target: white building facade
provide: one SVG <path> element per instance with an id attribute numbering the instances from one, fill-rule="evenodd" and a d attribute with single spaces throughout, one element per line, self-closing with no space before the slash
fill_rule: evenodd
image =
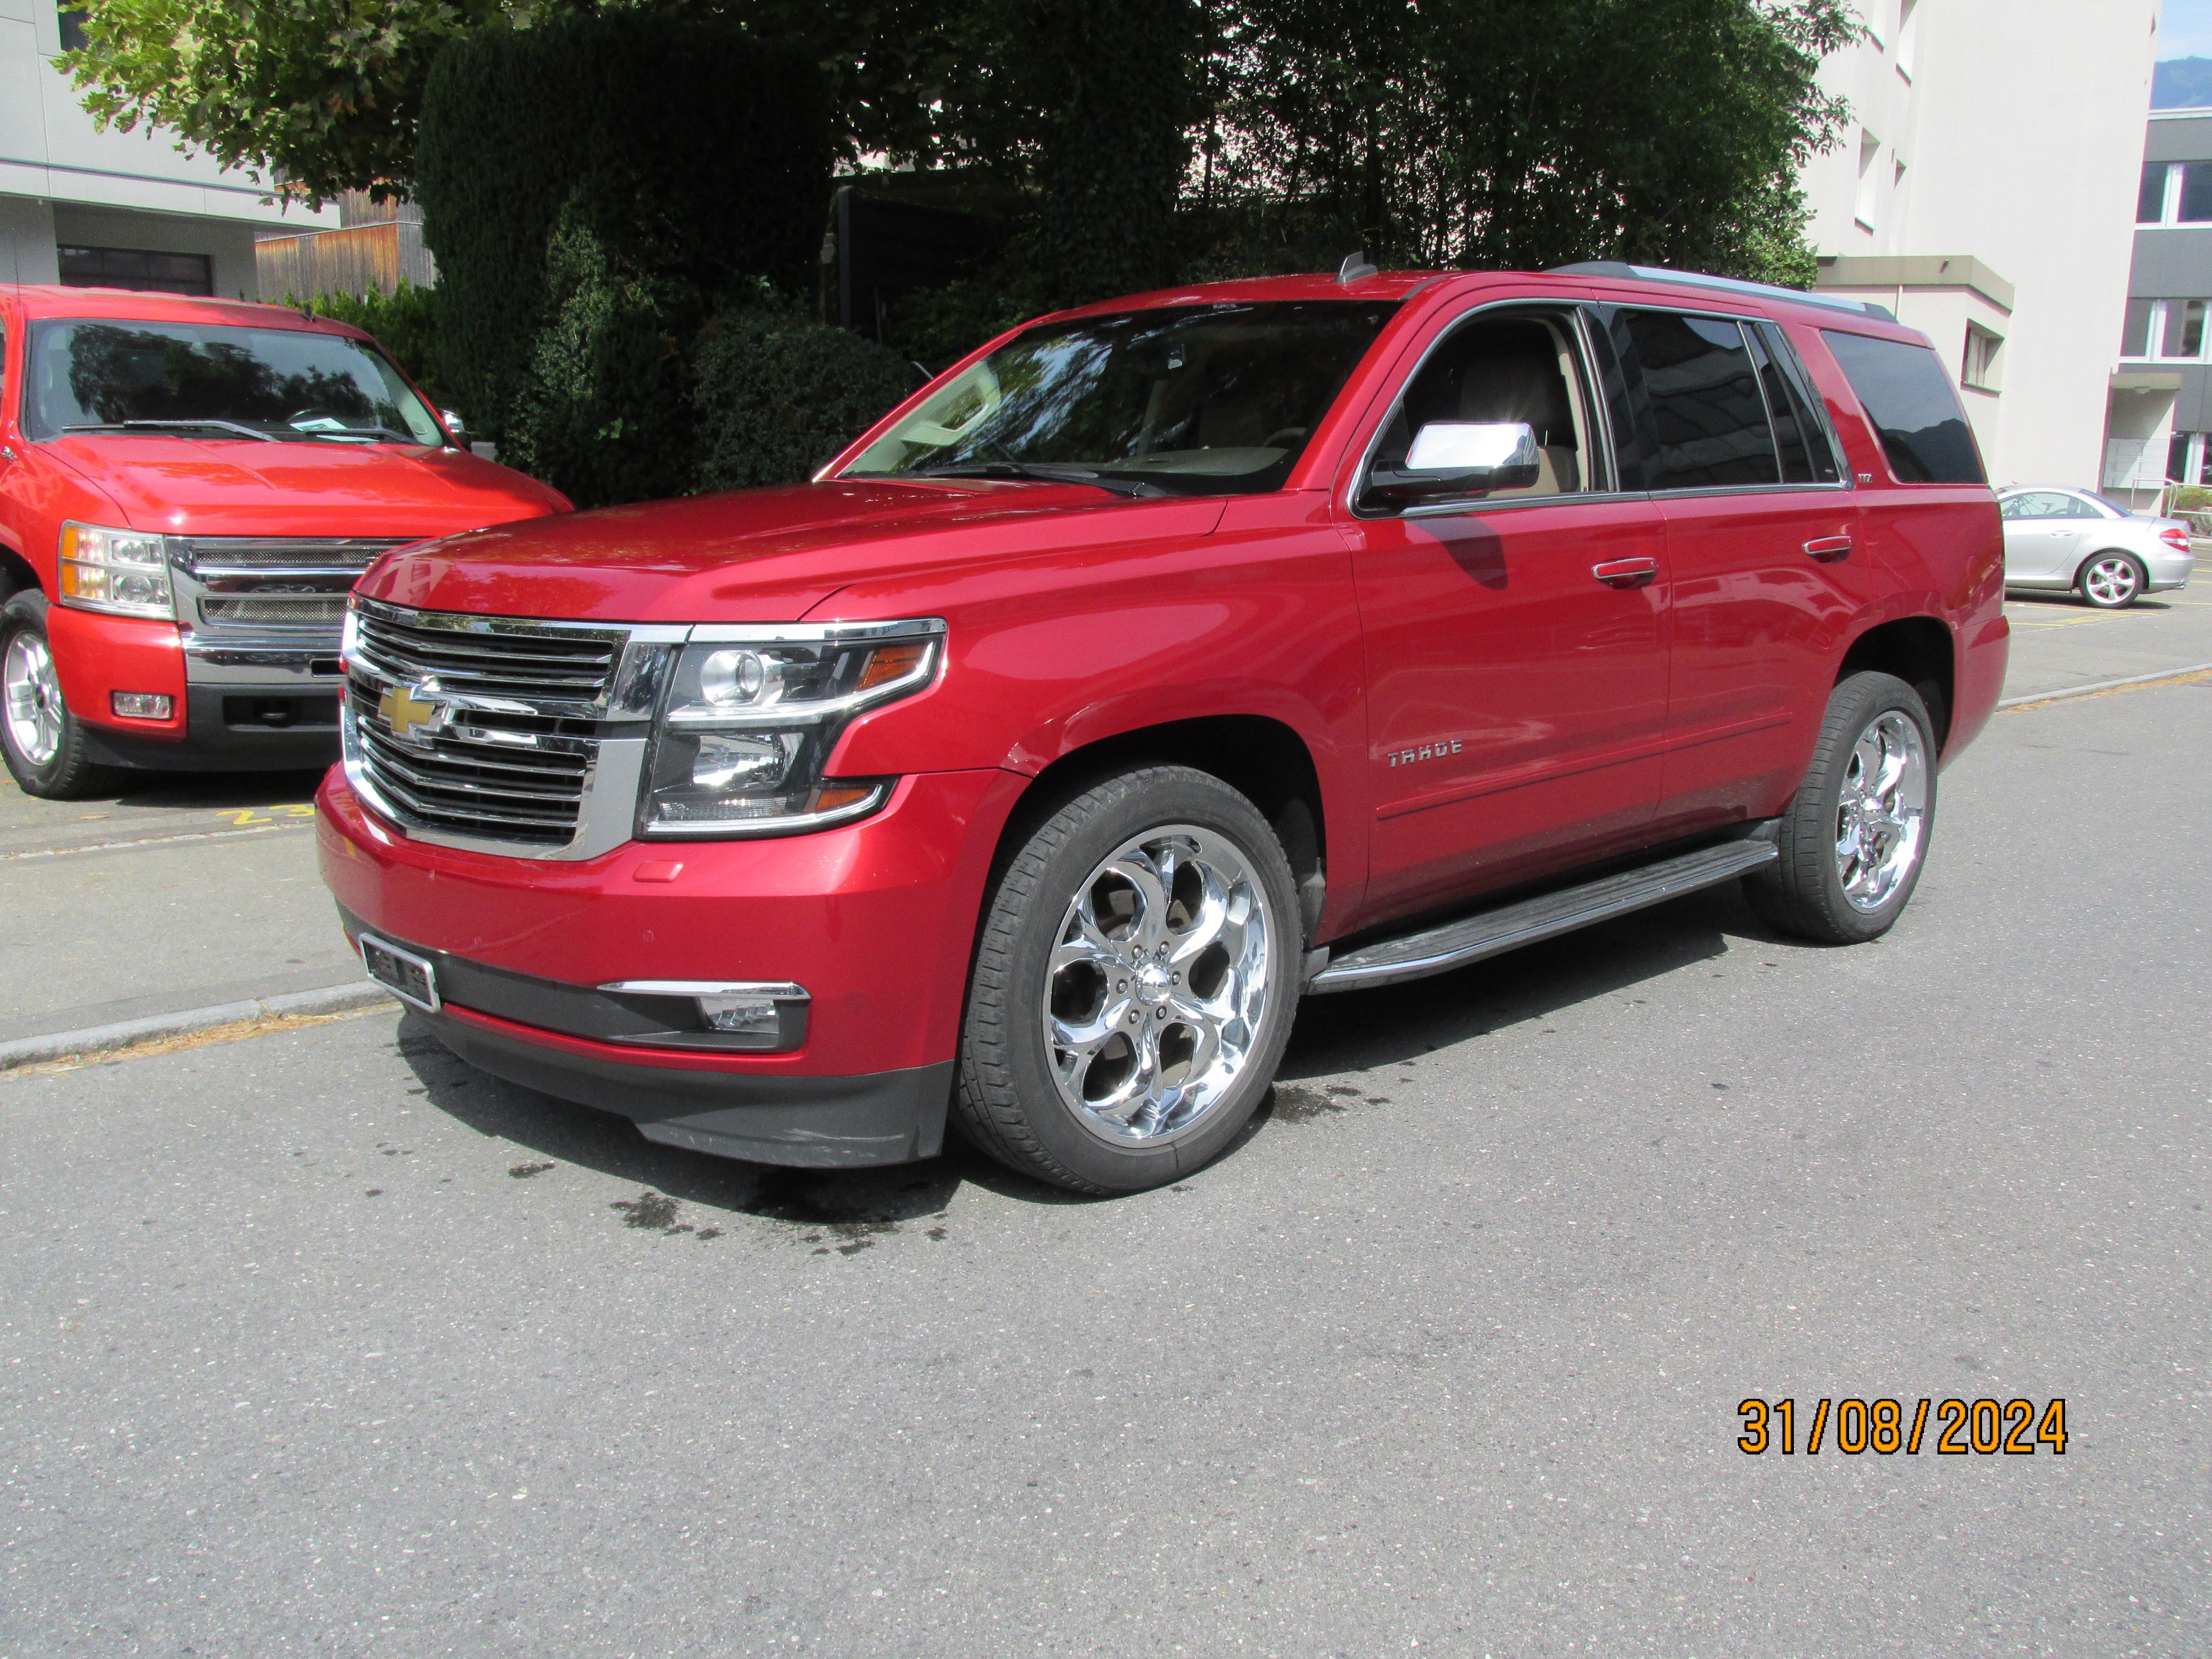
<path id="1" fill-rule="evenodd" d="M 336 224 L 336 212 L 312 214 L 263 202 L 268 188 L 198 155 L 179 153 L 167 131 L 99 132 L 66 76 L 54 65 L 72 22 L 51 0 L 0 0 L 0 283 L 65 283 L 254 299 L 259 297 L 254 246 L 257 233 Z"/>
<path id="2" fill-rule="evenodd" d="M 1850 100 L 1851 118 L 1844 143 L 1803 169 L 1822 285 L 1879 301 L 1931 338 L 1959 384 L 1993 483 L 2034 482 L 2094 486 L 2103 479 L 2107 404 L 2129 281 L 2134 213 L 2157 40 L 2160 0 L 1860 0 L 1864 28 L 1860 42 L 1827 61 L 1821 83 Z"/>

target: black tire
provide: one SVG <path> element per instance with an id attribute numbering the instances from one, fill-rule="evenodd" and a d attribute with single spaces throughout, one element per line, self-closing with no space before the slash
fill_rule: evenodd
<path id="1" fill-rule="evenodd" d="M 53 752 L 41 763 L 19 744 L 15 721 L 0 710 L 0 754 L 15 780 L 27 794 L 46 799 L 73 801 L 113 792 L 117 769 L 93 761 L 82 725 L 61 701 L 58 684 L 52 690 L 52 707 L 59 720 L 58 740 Z M 17 593 L 0 607 L 0 665 L 9 663 L 19 635 L 25 636 L 52 659 L 46 624 L 47 600 L 42 593 L 33 591 Z"/>
<path id="2" fill-rule="evenodd" d="M 2148 571 L 2134 555 L 2118 550 L 2107 550 L 2092 556 L 2078 570 L 2075 587 L 2084 602 L 2094 608 L 2113 611 L 2131 607 L 2148 589 Z"/>
<path id="3" fill-rule="evenodd" d="M 1778 930 L 1821 943 L 1864 943 L 1888 931 L 1908 903 L 1924 866 L 1936 818 L 1937 749 L 1929 712 L 1915 690 L 1891 675 L 1863 672 L 1841 681 L 1832 691 L 1808 773 L 1778 828 L 1778 860 L 1746 878 L 1747 894 L 1760 918 Z M 1918 811 L 1917 835 L 1911 862 L 1885 896 L 1866 895 L 1872 903 L 1856 902 L 1847 892 L 1839 854 L 1845 791 L 1853 782 L 1853 757 L 1860 740 L 1886 715 L 1894 714 L 1910 721 L 1917 732 L 1923 801 Z"/>
<path id="4" fill-rule="evenodd" d="M 1212 775 L 1185 767 L 1159 764 L 1109 778 L 1067 801 L 1029 834 L 1006 865 L 987 901 L 964 1016 L 953 1121 L 981 1149 L 1012 1169 L 1067 1189 L 1093 1194 L 1128 1194 L 1164 1184 L 1200 1167 L 1220 1152 L 1246 1123 L 1269 1089 L 1296 1012 L 1303 946 L 1296 890 L 1286 857 L 1267 822 L 1245 797 Z M 1241 859 L 1256 902 L 1265 906 L 1263 959 L 1249 974 L 1266 996 L 1236 1069 L 1203 1113 L 1146 1145 L 1112 1139 L 1099 1121 L 1063 1095 L 1043 1027 L 1047 998 L 1055 983 L 1049 963 L 1072 905 L 1106 861 L 1132 842 L 1171 826 L 1194 826 Z M 1133 996 L 1127 1005 L 1140 1031 L 1151 1031 Z M 1163 1048 L 1182 1027 L 1170 1024 L 1154 1041 Z M 1110 971 L 1099 979 L 1101 998 L 1112 994 Z M 1153 1012 L 1169 1019 L 1164 1002 Z"/>

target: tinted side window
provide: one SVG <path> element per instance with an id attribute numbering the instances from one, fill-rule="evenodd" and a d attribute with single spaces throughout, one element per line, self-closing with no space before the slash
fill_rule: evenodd
<path id="1" fill-rule="evenodd" d="M 1983 483 L 1986 476 L 1963 410 L 1940 362 L 1929 348 L 1846 332 L 1823 331 L 1823 336 L 1877 431 L 1893 473 L 1901 482 Z"/>
<path id="2" fill-rule="evenodd" d="M 1656 432 L 1657 452 L 1647 459 L 1647 488 L 1660 490 L 1780 483 L 1782 480 L 1765 399 L 1742 328 L 1732 321 L 1650 312 L 1630 312 L 1623 318 L 1640 366 Z"/>
<path id="3" fill-rule="evenodd" d="M 1761 370 L 1783 459 L 1784 482 L 1840 483 L 1844 474 L 1822 402 L 1812 387 L 1803 366 L 1781 330 L 1771 322 L 1747 328 L 1755 349 L 1764 345 L 1765 360 Z M 1795 472 L 1788 436 L 1792 425 L 1802 441 L 1805 476 Z"/>

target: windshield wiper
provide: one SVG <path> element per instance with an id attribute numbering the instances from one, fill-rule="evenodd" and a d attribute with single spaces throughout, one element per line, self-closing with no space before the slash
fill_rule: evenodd
<path id="1" fill-rule="evenodd" d="M 913 477 L 969 477 L 1018 478 L 1090 484 L 1128 496 L 1161 496 L 1170 493 L 1154 483 L 1109 477 L 1086 467 L 1001 460 L 987 460 L 914 469 L 904 476 Z"/>
<path id="2" fill-rule="evenodd" d="M 145 430 L 219 430 L 266 441 L 280 441 L 273 434 L 228 420 L 210 418 L 195 420 L 136 420 L 67 425 L 61 428 L 64 433 Z"/>

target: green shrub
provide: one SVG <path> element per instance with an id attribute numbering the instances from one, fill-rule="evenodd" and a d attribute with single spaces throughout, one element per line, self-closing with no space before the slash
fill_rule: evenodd
<path id="1" fill-rule="evenodd" d="M 848 330 L 811 324 L 789 315 L 757 309 L 728 312 L 710 325 L 698 352 L 694 395 L 701 452 L 694 487 L 706 491 L 800 482 L 917 386 L 921 376 L 895 352 Z"/>
<path id="2" fill-rule="evenodd" d="M 439 333 L 434 289 L 417 288 L 403 278 L 393 294 L 372 293 L 364 296 L 328 291 L 304 301 L 287 294 L 283 304 L 361 327 L 369 332 L 434 403 L 442 408 L 449 406 L 439 352 Z"/>
<path id="3" fill-rule="evenodd" d="M 805 51 L 759 40 L 727 20 L 611 10 L 459 39 L 442 52 L 425 88 L 415 186 L 441 277 L 436 291 L 445 378 L 476 429 L 584 506 L 643 498 L 682 486 L 696 454 L 677 418 L 686 407 L 690 357 L 704 323 L 734 297 L 797 284 L 811 270 L 828 198 L 831 129 L 821 70 Z"/>

